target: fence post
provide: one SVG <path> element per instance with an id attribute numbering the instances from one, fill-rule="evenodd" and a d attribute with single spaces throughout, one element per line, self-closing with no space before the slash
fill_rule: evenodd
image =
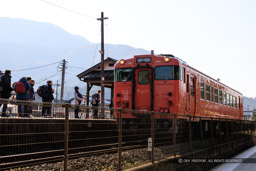
<path id="1" fill-rule="evenodd" d="M 189 114 L 189 140 L 190 150 L 192 153 L 192 135 L 191 122 L 191 117 Z"/>
<path id="2" fill-rule="evenodd" d="M 65 138 L 64 153 L 64 171 L 67 171 L 68 169 L 68 150 L 69 134 L 69 104 L 65 104 Z"/>
<path id="3" fill-rule="evenodd" d="M 204 146 L 203 141 L 203 132 L 202 128 L 203 130 L 202 125 L 202 120 L 200 116 L 200 130 L 201 138 L 201 142 L 202 148 Z"/>
<path id="4" fill-rule="evenodd" d="M 231 132 L 232 138 L 230 139 L 234 140 L 234 120 L 231 120 Z"/>
<path id="5" fill-rule="evenodd" d="M 173 135 L 173 146 L 174 156 L 176 156 L 176 114 L 174 114 L 173 123 L 174 121 L 173 125 L 174 129 L 172 130 L 174 130 Z"/>
<path id="6" fill-rule="evenodd" d="M 219 118 L 219 137 L 221 143 L 221 118 Z"/>
<path id="7" fill-rule="evenodd" d="M 248 133 L 250 132 L 249 129 L 250 131 L 249 126 L 249 121 L 247 121 L 247 135 L 251 135 Z"/>
<path id="8" fill-rule="evenodd" d="M 245 137 L 246 126 L 245 122 L 247 121 L 245 119 L 243 125 L 244 136 L 242 137 Z"/>
<path id="9" fill-rule="evenodd" d="M 234 129 L 233 135 L 234 133 L 234 139 L 237 139 L 237 121 L 236 119 L 233 123 L 234 124 L 234 128 L 233 131 Z"/>
<path id="10" fill-rule="evenodd" d="M 228 119 L 226 119 L 226 128 L 227 138 L 226 136 L 227 139 L 227 143 L 228 141 Z"/>
<path id="11" fill-rule="evenodd" d="M 122 113 L 121 109 L 118 110 L 119 114 L 119 130 L 118 134 L 119 132 L 118 139 L 119 142 L 118 143 L 118 158 L 119 162 L 118 163 L 118 167 L 119 171 L 123 170 L 122 169 Z"/>
<path id="12" fill-rule="evenodd" d="M 252 130 L 253 132 L 252 125 L 252 121 L 250 121 L 250 134 L 252 137 L 253 133 Z"/>
<path id="13" fill-rule="evenodd" d="M 243 123 L 241 119 L 240 124 L 239 137 L 240 138 L 242 138 L 242 123 Z"/>
<path id="14" fill-rule="evenodd" d="M 253 131 L 254 135 L 252 136 L 255 136 L 256 126 L 256 121 L 254 121 L 254 130 Z"/>
<path id="15" fill-rule="evenodd" d="M 155 136 L 155 132 L 154 134 L 155 130 L 155 123 L 154 116 L 154 112 L 151 112 L 151 130 L 152 144 L 152 152 L 151 153 L 152 157 L 151 155 L 152 163 L 154 163 L 154 148 Z"/>
<path id="16" fill-rule="evenodd" d="M 212 140 L 211 144 L 213 145 L 214 144 L 213 141 L 213 118 L 211 116 L 211 142 Z"/>

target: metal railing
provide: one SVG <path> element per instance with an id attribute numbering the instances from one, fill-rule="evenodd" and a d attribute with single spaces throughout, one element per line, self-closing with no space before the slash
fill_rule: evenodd
<path id="1" fill-rule="evenodd" d="M 0 103 L 8 104 L 12 109 L 8 112 L 9 117 L 0 117 L 0 169 L 6 169 L 16 167 L 22 167 L 46 163 L 48 169 L 74 170 L 78 167 L 86 170 L 107 168 L 111 170 L 121 170 L 126 169 L 150 162 L 154 162 L 171 156 L 176 157 L 202 149 L 247 138 L 251 138 L 255 132 L 256 124 L 252 121 L 226 119 L 222 118 L 202 117 L 194 116 L 130 110 L 105 108 L 104 110 L 111 116 L 110 119 L 86 119 L 85 114 L 92 115 L 93 111 L 98 109 L 100 113 L 100 108 L 95 108 L 88 106 L 79 106 L 67 104 L 36 103 L 25 101 L 10 101 L 1 99 Z M 42 107 L 51 107 L 51 113 L 49 117 L 42 116 Z M 23 110 L 17 111 L 18 105 L 31 107 L 35 109 L 26 113 Z M 128 119 L 124 117 L 132 113 L 138 115 L 149 116 L 132 119 Z M 74 112 L 78 107 L 81 118 L 76 119 Z M 64 161 L 59 166 L 55 163 L 59 161 Z M 29 166 L 36 170 L 40 166 Z M 114 115 L 118 118 L 111 119 Z M 21 115 L 26 114 L 27 118 Z"/>

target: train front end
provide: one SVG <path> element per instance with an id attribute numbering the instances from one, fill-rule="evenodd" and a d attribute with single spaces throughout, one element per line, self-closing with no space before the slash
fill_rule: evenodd
<path id="1" fill-rule="evenodd" d="M 177 106 L 179 98 L 179 81 L 180 77 L 179 70 L 179 62 L 176 58 L 167 55 L 163 56 L 147 55 L 139 55 L 129 59 L 124 60 L 120 60 L 115 66 L 114 101 L 114 108 L 119 108 L 123 109 L 141 111 L 139 112 L 133 112 L 129 111 L 123 112 L 122 117 L 125 118 L 130 118 L 147 117 L 151 116 L 144 111 L 151 111 L 163 113 L 160 115 L 156 115 L 156 117 L 169 117 L 163 114 L 173 113 L 177 112 Z"/>

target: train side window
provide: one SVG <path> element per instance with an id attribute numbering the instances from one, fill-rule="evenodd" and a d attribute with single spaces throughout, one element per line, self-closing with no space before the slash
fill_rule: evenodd
<path id="1" fill-rule="evenodd" d="M 218 90 L 219 89 L 215 88 L 215 103 L 218 103 Z"/>
<path id="2" fill-rule="evenodd" d="M 223 102 L 223 97 L 222 96 L 223 94 L 221 90 L 219 92 L 219 103 L 222 104 Z"/>
<path id="3" fill-rule="evenodd" d="M 230 106 L 230 95 L 228 94 L 226 94 L 227 98 L 227 106 Z"/>
<path id="4" fill-rule="evenodd" d="M 189 75 L 187 73 L 187 92 L 189 92 Z"/>
<path id="5" fill-rule="evenodd" d="M 182 68 L 183 72 L 184 83 L 186 83 L 186 82 L 185 79 L 186 81 L 185 76 L 186 76 L 185 72 L 185 68 Z"/>
<path id="6" fill-rule="evenodd" d="M 142 85 L 145 84 L 149 84 L 150 80 L 150 76 L 149 71 L 145 70 L 141 70 L 143 71 L 139 71 L 138 74 L 138 83 Z"/>
<path id="7" fill-rule="evenodd" d="M 230 106 L 233 107 L 233 97 L 234 96 L 230 95 Z"/>
<path id="8" fill-rule="evenodd" d="M 233 96 L 233 107 L 236 108 L 235 98 L 237 97 Z"/>
<path id="9" fill-rule="evenodd" d="M 201 99 L 205 99 L 205 92 L 204 83 L 202 81 L 200 85 L 201 95 Z"/>
<path id="10" fill-rule="evenodd" d="M 226 105 L 226 94 L 227 93 L 223 92 L 223 104 Z"/>
<path id="11" fill-rule="evenodd" d="M 213 87 L 211 87 L 211 101 L 214 102 L 214 96 Z"/>
<path id="12" fill-rule="evenodd" d="M 241 100 L 239 96 L 239 102 L 238 106 L 239 104 L 239 109 L 241 109 Z"/>
<path id="13" fill-rule="evenodd" d="M 206 100 L 209 101 L 210 101 L 210 86 L 208 85 L 206 85 Z"/>
<path id="14" fill-rule="evenodd" d="M 235 108 L 239 108 L 236 106 L 238 105 L 237 102 L 237 97 L 235 97 Z"/>
<path id="15" fill-rule="evenodd" d="M 191 96 L 194 96 L 194 78 L 191 78 L 190 82 Z"/>
<path id="16" fill-rule="evenodd" d="M 180 73 L 181 71 L 180 76 L 180 80 L 183 81 L 184 79 L 183 75 L 184 77 L 183 73 L 183 69 L 184 68 L 180 67 Z"/>

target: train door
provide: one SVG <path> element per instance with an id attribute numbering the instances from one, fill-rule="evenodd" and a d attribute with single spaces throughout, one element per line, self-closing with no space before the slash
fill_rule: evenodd
<path id="1" fill-rule="evenodd" d="M 187 82 L 186 87 L 186 114 L 188 114 L 190 110 L 190 81 L 189 77 L 190 79 L 189 75 L 188 73 L 186 78 L 187 80 L 186 84 Z"/>
<path id="2" fill-rule="evenodd" d="M 150 96 L 152 96 L 152 74 L 152 70 L 149 68 L 139 68 L 134 70 L 134 109 L 136 110 L 140 110 L 151 111 L 152 109 L 152 100 L 150 99 L 154 98 Z"/>
<path id="3" fill-rule="evenodd" d="M 191 75 L 190 80 L 190 111 L 189 113 L 193 115 L 195 115 L 195 110 L 196 110 L 195 106 L 196 98 L 196 85 L 195 87 L 196 83 L 196 77 L 195 77 Z"/>
<path id="4" fill-rule="evenodd" d="M 240 114 L 239 118 L 242 119 L 243 119 L 243 107 L 242 103 L 243 105 L 241 97 L 239 95 L 239 108 Z"/>

